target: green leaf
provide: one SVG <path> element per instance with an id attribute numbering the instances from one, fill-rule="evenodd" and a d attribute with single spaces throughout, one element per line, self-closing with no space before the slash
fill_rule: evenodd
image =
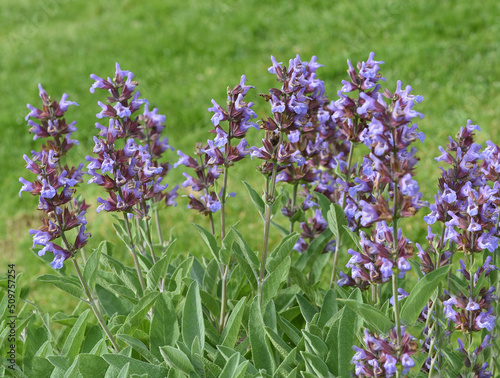
<path id="1" fill-rule="evenodd" d="M 230 262 L 232 246 L 234 241 L 234 232 L 232 228 L 226 233 L 226 234 L 222 243 L 221 248 L 219 253 L 220 259 L 221 262 L 226 265 L 229 265 Z"/>
<path id="2" fill-rule="evenodd" d="M 118 376 L 115 378 L 127 378 L 129 377 L 130 363 L 131 362 L 129 362 L 125 364 L 119 372 Z"/>
<path id="3" fill-rule="evenodd" d="M 101 357 L 103 357 L 105 361 L 117 368 L 121 369 L 128 363 L 130 363 L 129 372 L 129 376 L 133 374 L 139 374 L 137 375 L 147 374 L 149 378 L 162 378 L 166 377 L 168 373 L 167 369 L 163 366 L 156 366 L 149 363 L 145 362 L 120 354 L 105 354 Z"/>
<path id="4" fill-rule="evenodd" d="M 159 295 L 159 292 L 152 292 L 143 297 L 133 308 L 127 317 L 123 326 L 119 329 L 118 333 L 129 334 L 133 334 L 133 333 L 141 323 L 155 302 Z"/>
<path id="5" fill-rule="evenodd" d="M 301 335 L 299 330 L 289 321 L 281 315 L 277 317 L 278 324 L 279 324 L 282 331 L 289 337 L 292 342 L 296 345 L 300 342 L 301 339 Z"/>
<path id="6" fill-rule="evenodd" d="M 264 307 L 268 301 L 274 299 L 277 294 L 279 289 L 284 281 L 285 281 L 290 269 L 291 261 L 288 255 L 278 266 L 275 270 L 266 277 L 263 288 L 263 293 L 262 306 Z"/>
<path id="7" fill-rule="evenodd" d="M 195 373 L 195 369 L 188 357 L 185 353 L 178 349 L 170 346 L 164 346 L 159 348 L 164 358 L 167 363 L 174 368 L 179 370 L 189 375 L 191 373 Z"/>
<path id="8" fill-rule="evenodd" d="M 123 334 L 117 334 L 116 337 L 122 340 L 131 347 L 143 357 L 151 363 L 157 365 L 160 361 L 152 353 L 143 342 L 136 338 L 132 336 Z"/>
<path id="9" fill-rule="evenodd" d="M 57 371 L 58 368 L 64 372 L 65 372 L 69 369 L 72 364 L 72 359 L 66 356 L 58 355 L 54 355 L 52 356 L 48 356 L 47 358 L 51 364 L 55 366 Z"/>
<path id="10" fill-rule="evenodd" d="M 247 261 L 250 265 L 251 266 L 253 271 L 256 272 L 258 271 L 260 264 L 259 260 L 257 256 L 254 251 L 253 251 L 240 233 L 233 227 L 232 227 L 237 243 L 241 249 Z"/>
<path id="11" fill-rule="evenodd" d="M 347 225 L 343 225 L 344 231 L 349 235 L 351 239 L 354 243 L 358 251 L 361 251 L 362 249 L 361 242 L 360 244 L 360 239 L 359 235 L 352 231 L 351 231 Z"/>
<path id="12" fill-rule="evenodd" d="M 291 348 L 286 343 L 274 330 L 269 327 L 265 327 L 265 331 L 271 342 L 280 355 L 284 358 L 286 358 L 291 351 Z"/>
<path id="13" fill-rule="evenodd" d="M 83 295 L 83 289 L 78 281 L 71 280 L 67 277 L 63 276 L 58 276 L 51 274 L 45 274 L 37 278 L 37 281 L 46 282 L 51 284 L 55 286 L 69 294 L 79 299 L 81 299 Z"/>
<path id="14" fill-rule="evenodd" d="M 250 283 L 254 292 L 257 291 L 258 286 L 257 281 L 257 273 L 248 262 L 243 252 L 238 244 L 234 244 L 233 247 L 234 255 L 240 267 Z"/>
<path id="15" fill-rule="evenodd" d="M 334 289 L 329 289 L 324 298 L 322 306 L 320 311 L 320 315 L 317 323 L 318 327 L 323 328 L 327 323 L 335 314 L 338 310 L 337 298 Z"/>
<path id="16" fill-rule="evenodd" d="M 217 287 L 219 271 L 219 265 L 215 259 L 211 259 L 206 267 L 205 272 L 203 279 L 203 285 L 204 289 L 208 294 L 213 295 L 215 294 Z"/>
<path id="17" fill-rule="evenodd" d="M 101 251 L 103 248 L 107 248 L 107 242 L 103 241 L 94 251 L 87 260 L 83 272 L 84 279 L 87 284 L 91 290 L 93 290 L 96 282 L 99 265 Z"/>
<path id="18" fill-rule="evenodd" d="M 319 357 L 323 360 L 327 356 L 328 348 L 321 338 L 305 330 L 301 330 L 303 335 L 306 343 L 306 351 L 308 348 L 310 353 L 313 353 Z"/>
<path id="19" fill-rule="evenodd" d="M 328 346 L 328 351 L 325 362 L 329 368 L 329 371 L 336 376 L 338 376 L 339 341 L 338 339 L 339 335 L 340 320 L 343 315 L 344 311 L 346 308 L 345 306 L 336 313 L 336 319 L 332 323 L 329 330 L 324 343 Z"/>
<path id="20" fill-rule="evenodd" d="M 338 375 L 340 377 L 349 377 L 352 366 L 350 362 L 354 353 L 352 347 L 355 343 L 355 336 L 358 330 L 357 324 L 358 324 L 356 313 L 347 306 L 345 306 L 343 310 L 344 310 L 339 322 L 338 333 Z"/>
<path id="21" fill-rule="evenodd" d="M 73 364 L 67 371 L 64 377 L 94 377 L 98 378 L 100 377 L 104 378 L 109 365 L 102 357 L 89 354 L 79 354 L 75 360 Z"/>
<path id="22" fill-rule="evenodd" d="M 271 273 L 281 264 L 283 260 L 289 256 L 300 235 L 296 231 L 295 233 L 290 234 L 283 238 L 279 244 L 272 252 L 267 258 L 266 267 L 267 272 Z"/>
<path id="23" fill-rule="evenodd" d="M 251 305 L 248 325 L 253 361 L 255 366 L 258 370 L 265 369 L 270 374 L 272 374 L 275 368 L 275 363 L 269 346 L 266 340 L 266 336 L 261 312 L 259 303 L 256 299 Z"/>
<path id="24" fill-rule="evenodd" d="M 158 359 L 162 358 L 160 347 L 165 345 L 174 346 L 179 337 L 179 328 L 175 308 L 168 293 L 161 293 L 156 301 L 153 313 L 153 317 L 150 330 L 150 337 L 151 351 Z"/>
<path id="25" fill-rule="evenodd" d="M 86 321 L 88 316 L 90 312 L 90 309 L 86 309 L 80 316 L 74 326 L 69 333 L 61 352 L 65 356 L 71 359 L 71 362 L 76 357 L 79 351 L 84 337 L 86 326 Z"/>
<path id="26" fill-rule="evenodd" d="M 345 232 L 344 226 L 347 226 L 347 219 L 341 206 L 335 203 L 330 203 L 330 209 L 327 214 L 327 218 L 326 219 L 329 227 L 333 234 L 335 238 L 338 242 L 342 239 L 342 237 Z"/>
<path id="27" fill-rule="evenodd" d="M 294 267 L 290 267 L 289 272 L 289 276 L 291 281 L 297 285 L 309 298 L 315 301 L 316 299 L 316 295 L 313 289 L 304 276 L 304 274 L 298 269 Z"/>
<path id="28" fill-rule="evenodd" d="M 318 200 L 318 204 L 321 210 L 321 213 L 324 220 L 327 220 L 328 213 L 330 209 L 331 201 L 323 194 L 319 192 L 313 191 L 312 192 L 312 193 L 316 198 Z"/>
<path id="29" fill-rule="evenodd" d="M 308 372 L 312 373 L 316 377 L 328 377 L 330 376 L 328 368 L 326 364 L 317 356 L 307 352 L 303 351 L 302 350 L 301 354 L 304 359 L 306 363 L 306 368 Z"/>
<path id="30" fill-rule="evenodd" d="M 36 356 L 34 356 L 31 362 L 33 368 L 29 371 L 26 371 L 27 374 L 32 377 L 50 377 L 55 367 L 47 358 Z"/>
<path id="31" fill-rule="evenodd" d="M 203 313 L 198 283 L 194 280 L 188 290 L 185 301 L 182 320 L 182 334 L 184 342 L 189 349 L 190 349 L 197 336 L 200 344 L 200 350 L 196 352 L 201 355 L 205 344 L 205 329 L 203 317 Z"/>
<path id="32" fill-rule="evenodd" d="M 305 268 L 313 265 L 314 261 L 318 255 L 322 253 L 326 244 L 330 241 L 332 237 L 332 233 L 328 227 L 317 237 L 313 240 L 305 252 L 303 252 L 294 264 L 294 267 L 303 272 Z"/>
<path id="33" fill-rule="evenodd" d="M 316 309 L 310 302 L 301 295 L 297 293 L 296 298 L 298 303 L 300 307 L 301 311 L 302 314 L 307 323 L 311 323 L 311 322 L 318 311 Z"/>
<path id="34" fill-rule="evenodd" d="M 424 277 L 414 286 L 401 309 L 400 317 L 408 325 L 413 325 L 424 307 L 428 302 L 434 291 L 447 275 L 451 265 L 448 265 L 437 269 Z"/>
<path id="35" fill-rule="evenodd" d="M 219 258 L 219 252 L 220 248 L 217 244 L 217 242 L 214 236 L 212 233 L 203 227 L 199 225 L 193 223 L 193 225 L 197 230 L 205 243 L 209 248 L 209 249 L 212 254 L 212 255 L 216 261 L 221 262 Z"/>
<path id="36" fill-rule="evenodd" d="M 394 323 L 382 312 L 373 306 L 350 299 L 337 299 L 337 301 L 345 305 L 356 313 L 363 318 L 363 319 L 367 324 L 373 330 L 379 333 L 384 333 L 393 327 L 394 327 Z"/>
<path id="37" fill-rule="evenodd" d="M 231 378 L 235 377 L 235 374 L 239 364 L 240 356 L 238 353 L 234 353 L 227 361 L 220 375 L 219 374 L 219 378 Z"/>
<path id="38" fill-rule="evenodd" d="M 239 301 L 235 306 L 229 317 L 225 327 L 220 338 L 221 341 L 220 344 L 229 348 L 233 348 L 235 344 L 238 339 L 238 337 L 245 308 L 244 305 L 247 297 L 242 297 Z"/>
<path id="39" fill-rule="evenodd" d="M 114 294 L 97 283 L 95 289 L 100 302 L 101 306 L 108 315 L 112 316 L 116 313 L 119 315 L 128 315 L 133 307 L 130 302 L 119 298 Z"/>
<path id="40" fill-rule="evenodd" d="M 162 278 L 165 278 L 172 255 L 172 253 L 169 253 L 171 248 L 175 243 L 175 239 L 173 242 L 169 243 L 163 256 L 160 260 L 158 260 L 148 272 L 146 276 L 147 284 L 147 288 L 150 290 L 155 290 Z"/>
<path id="41" fill-rule="evenodd" d="M 243 181 L 242 180 L 243 183 L 246 187 L 248 191 L 252 201 L 255 207 L 263 218 L 264 215 L 265 209 L 265 204 L 261 197 L 247 182 Z"/>
<path id="42" fill-rule="evenodd" d="M 121 262 L 111 256 L 101 252 L 101 262 L 114 273 L 132 290 L 140 296 L 142 296 L 142 288 L 135 269 L 130 268 L 126 266 Z"/>

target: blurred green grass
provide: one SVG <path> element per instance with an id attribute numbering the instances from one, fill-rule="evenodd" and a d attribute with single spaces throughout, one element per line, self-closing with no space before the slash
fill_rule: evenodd
<path id="1" fill-rule="evenodd" d="M 394 90 L 397 79 L 414 86 L 414 93 L 423 95 L 425 99 L 418 109 L 427 116 L 418 124 L 427 136 L 425 144 L 419 147 L 421 161 L 418 173 L 425 199 L 432 202 L 440 166 L 432 159 L 438 154 L 438 148 L 470 118 L 483 129 L 478 138 L 481 143 L 488 139 L 499 142 L 497 125 L 500 82 L 499 50 L 500 4 L 493 1 L 474 2 L 465 0 L 408 2 L 393 0 L 384 2 L 311 0 L 306 2 L 251 0 L 118 1 L 48 0 L 19 0 L 15 2 L 1 0 L 0 27 L 1 139 L 4 143 L 0 155 L 3 199 L 0 203 L 0 231 L 1 267 L 11 262 L 27 275 L 35 299 L 46 300 L 49 309 L 58 306 L 47 293 L 47 287 L 32 283 L 38 274 L 51 271 L 30 250 L 29 228 L 37 228 L 40 216 L 35 209 L 38 201 L 25 193 L 20 199 L 18 177 L 32 178 L 24 168 L 23 154 L 39 147 L 39 141 L 33 141 L 25 122 L 26 102 L 38 106 L 38 83 L 42 83 L 47 92 L 57 99 L 65 92 L 81 106 L 69 108 L 67 120 L 77 120 L 78 132 L 73 136 L 82 142 L 73 152 L 73 162 L 83 161 L 91 148 L 96 113 L 101 111 L 96 102 L 105 98 L 104 93 L 90 95 L 91 73 L 106 77 L 113 75 L 115 62 L 136 75 L 141 93 L 167 117 L 166 134 L 174 147 L 190 153 L 196 143 L 209 138 L 211 98 L 224 104 L 226 87 L 236 85 L 243 73 L 256 88 L 250 96 L 260 117 L 267 116 L 267 107 L 258 95 L 277 85 L 273 76 L 267 73 L 271 55 L 286 63 L 299 52 L 304 61 L 315 55 L 324 66 L 317 74 L 325 81 L 329 98 L 335 100 L 342 79 L 346 78 L 346 59 L 365 61 L 372 50 L 377 58 L 387 63 L 381 67 L 389 88 Z M 229 203 L 228 225 L 241 220 L 239 227 L 255 249 L 260 248 L 262 227 L 255 210 L 248 207 L 247 195 L 241 184 L 243 178 L 259 188 L 262 182 L 254 167 L 255 163 L 248 160 L 231 169 L 230 186 L 239 195 Z M 207 221 L 185 208 L 187 200 L 180 198 L 178 208 L 162 211 L 164 231 L 171 230 L 178 239 L 177 252 L 207 255 L 189 222 L 195 222 L 208 226 Z M 90 249 L 106 238 L 115 240 L 109 214 L 97 214 L 89 208 Z M 422 215 L 405 224 L 411 240 L 421 240 L 425 229 L 418 221 Z M 78 191 L 94 204 L 100 189 L 85 185 Z M 179 168 L 168 177 L 171 187 L 183 181 Z M 251 132 L 249 140 L 255 142 L 260 139 L 256 132 Z M 169 159 L 177 161 L 173 152 Z"/>

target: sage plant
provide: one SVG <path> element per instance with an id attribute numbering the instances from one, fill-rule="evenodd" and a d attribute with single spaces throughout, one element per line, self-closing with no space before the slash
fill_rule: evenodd
<path id="1" fill-rule="evenodd" d="M 62 269 L 65 260 L 71 259 L 87 298 L 89 304 L 100 324 L 116 351 L 121 351 L 114 337 L 108 328 L 76 260 L 77 255 L 87 243 L 90 233 L 85 232 L 87 223 L 85 215 L 88 205 L 83 201 L 77 200 L 74 196 L 76 191 L 75 187 L 82 182 L 82 163 L 78 168 L 63 166 L 61 160 L 78 141 L 71 139 L 72 133 L 76 131 L 75 121 L 67 124 L 64 117 L 69 105 L 79 105 L 75 102 L 67 101 L 68 95 L 64 94 L 59 102 L 53 100 L 39 83 L 39 95 L 42 101 L 42 110 L 29 104 L 27 106 L 30 112 L 26 117 L 31 132 L 35 134 L 34 139 L 47 138 L 46 145 L 42 144 L 42 152 L 32 151 L 32 159 L 25 155 L 26 167 L 29 171 L 37 175 L 37 179 L 32 182 L 20 177 L 19 181 L 23 184 L 19 194 L 26 191 L 39 197 L 38 209 L 45 213 L 46 218 L 42 218 L 43 225 L 37 230 L 33 229 L 29 231 L 33 238 L 33 247 L 42 246 L 37 255 L 42 256 L 49 252 L 55 256 L 50 266 L 55 269 Z M 73 242 L 70 238 L 71 230 L 78 228 L 78 232 Z M 59 238 L 60 242 L 56 243 Z"/>

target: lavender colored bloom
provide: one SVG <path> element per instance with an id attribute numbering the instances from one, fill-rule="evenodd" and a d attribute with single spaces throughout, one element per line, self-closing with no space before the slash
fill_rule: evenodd
<path id="1" fill-rule="evenodd" d="M 472 298 L 469 298 L 469 301 L 466 307 L 466 310 L 469 311 L 475 311 L 480 309 L 479 304 L 475 302 L 474 302 Z"/>
<path id="2" fill-rule="evenodd" d="M 493 307 L 491 307 L 485 312 L 481 312 L 481 313 L 476 319 L 475 324 L 480 328 L 485 328 L 489 331 L 492 332 L 494 329 L 496 325 L 496 317 L 492 315 L 491 315 L 493 311 Z"/>
<path id="3" fill-rule="evenodd" d="M 385 281 L 387 281 L 393 274 L 392 270 L 393 266 L 393 263 L 389 260 L 385 258 L 382 258 L 382 264 L 380 268 L 380 270 L 383 276 L 382 280 Z"/>

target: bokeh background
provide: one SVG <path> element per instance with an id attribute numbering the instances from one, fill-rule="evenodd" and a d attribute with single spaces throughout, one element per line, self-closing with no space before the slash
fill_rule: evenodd
<path id="1" fill-rule="evenodd" d="M 306 1 L 278 0 L 152 0 L 148 1 L 78 0 L 0 0 L 0 141 L 0 166 L 1 188 L 0 211 L 0 275 L 7 271 L 6 263 L 14 263 L 32 290 L 31 298 L 42 302 L 46 311 L 57 307 L 52 288 L 35 282 L 36 275 L 52 270 L 31 251 L 31 240 L 28 230 L 39 226 L 40 214 L 36 212 L 37 199 L 26 193 L 18 197 L 20 175 L 29 180 L 33 177 L 24 167 L 23 154 L 39 148 L 40 141 L 33 141 L 24 118 L 27 113 L 26 102 L 38 107 L 38 82 L 57 100 L 64 92 L 81 105 L 67 111 L 67 121 L 76 120 L 79 131 L 72 136 L 82 142 L 72 152 L 71 161 L 76 164 L 92 151 L 98 100 L 104 101 L 105 92 L 89 93 L 91 72 L 103 77 L 113 76 L 116 61 L 125 69 L 134 72 L 142 95 L 167 118 L 165 133 L 175 148 L 191 154 L 196 144 L 209 138 L 211 98 L 224 104 L 226 87 L 236 85 L 243 73 L 256 88 L 247 96 L 256 103 L 254 108 L 260 117 L 267 117 L 268 107 L 258 95 L 277 85 L 274 76 L 267 72 L 272 54 L 285 64 L 298 53 L 306 62 L 314 54 L 324 66 L 317 73 L 325 81 L 327 94 L 334 101 L 342 79 L 346 79 L 346 60 L 364 61 L 373 50 L 377 60 L 385 61 L 382 70 L 389 89 L 394 89 L 397 79 L 413 86 L 415 94 L 423 94 L 425 101 L 416 108 L 426 116 L 418 125 L 428 138 L 419 148 L 421 161 L 417 169 L 425 200 L 432 201 L 440 171 L 433 158 L 439 155 L 438 146 L 446 144 L 448 135 L 453 135 L 470 119 L 482 129 L 477 139 L 481 144 L 490 139 L 499 144 L 500 86 L 500 3 L 494 1 L 446 0 L 434 1 L 310 0 Z M 262 180 L 254 167 L 258 162 L 247 159 L 231 170 L 230 190 L 239 194 L 229 202 L 228 225 L 241 220 L 239 228 L 255 249 L 260 249 L 262 225 L 241 184 L 242 178 L 261 188 Z M 208 256 L 190 223 L 195 222 L 208 227 L 208 220 L 186 209 L 187 199 L 179 198 L 177 207 L 162 211 L 163 230 L 178 238 L 177 252 Z M 88 250 L 104 239 L 116 240 L 110 214 L 95 214 L 95 200 L 101 188 L 84 185 L 78 190 L 94 206 L 88 211 L 89 231 L 93 234 Z M 420 221 L 424 212 L 415 219 L 403 224 L 409 238 L 417 242 L 423 238 L 425 227 Z M 183 182 L 181 167 L 167 177 L 171 187 Z M 255 130 L 250 130 L 249 141 L 256 144 L 260 137 Z M 127 256 L 119 241 L 116 246 Z M 175 152 L 169 158 L 176 162 Z"/>

